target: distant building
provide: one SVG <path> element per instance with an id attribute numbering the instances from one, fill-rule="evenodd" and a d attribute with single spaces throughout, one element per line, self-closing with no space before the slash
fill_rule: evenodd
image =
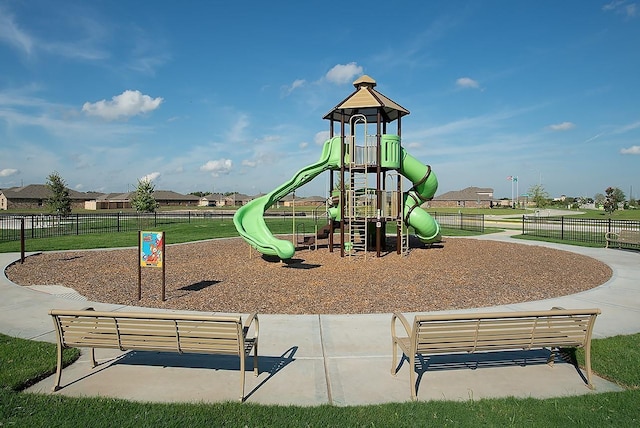
<path id="1" fill-rule="evenodd" d="M 495 203 L 493 199 L 493 189 L 491 188 L 468 187 L 462 190 L 456 191 L 451 191 L 435 197 L 431 201 L 427 202 L 427 207 L 430 208 L 444 207 L 453 208 L 491 208 Z"/>
<path id="2" fill-rule="evenodd" d="M 16 210 L 23 209 L 27 210 L 40 209 L 47 210 L 47 200 L 52 196 L 52 192 L 46 185 L 36 184 L 32 184 L 26 186 L 9 188 L 0 190 L 0 210 Z M 93 192 L 79 192 L 68 188 L 72 209 L 84 208 L 85 202 L 94 199 L 101 194 Z"/>
<path id="3" fill-rule="evenodd" d="M 198 206 L 203 207 L 213 207 L 221 205 L 221 201 L 223 200 L 223 195 L 219 193 L 213 193 L 202 196 L 199 200 L 198 205 Z"/>
<path id="4" fill-rule="evenodd" d="M 127 193 L 116 193 L 104 194 L 96 198 L 85 203 L 84 208 L 90 210 L 117 209 L 128 209 L 132 208 L 131 199 L 135 196 L 135 192 L 129 192 Z M 165 206 L 183 206 L 187 207 L 199 205 L 200 197 L 193 195 L 184 195 L 176 192 L 165 190 L 157 190 L 153 192 L 153 196 L 160 207 Z"/>

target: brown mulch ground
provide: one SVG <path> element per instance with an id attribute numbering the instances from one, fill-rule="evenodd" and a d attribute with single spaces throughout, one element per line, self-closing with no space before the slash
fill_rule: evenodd
<path id="1" fill-rule="evenodd" d="M 603 263 L 585 256 L 538 246 L 451 237 L 431 248 L 412 248 L 408 256 L 401 256 L 393 252 L 376 259 L 375 253 L 368 253 L 367 257 L 341 258 L 338 249 L 331 254 L 326 247 L 316 251 L 298 250 L 290 264 L 268 260 L 253 250 L 251 258 L 248 245 L 239 238 L 166 246 L 166 302 L 161 301 L 161 269 L 144 268 L 142 272 L 143 300 L 137 301 L 137 249 L 90 251 L 51 252 L 28 257 L 24 264 L 14 263 L 6 271 L 9 280 L 21 285 L 63 285 L 74 289 L 89 300 L 117 304 L 214 312 L 301 314 L 351 314 L 428 311 L 501 305 L 563 296 L 590 289 L 606 282 L 612 275 L 611 269 Z"/>

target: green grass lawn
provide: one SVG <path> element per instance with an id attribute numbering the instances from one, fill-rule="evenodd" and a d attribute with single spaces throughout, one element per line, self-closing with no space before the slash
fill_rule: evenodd
<path id="1" fill-rule="evenodd" d="M 23 393 L 19 389 L 55 371 L 55 345 L 51 344 L 11 338 L 0 334 L 0 427 L 49 427 L 54 426 L 139 427 L 180 426 L 199 427 L 227 426 L 234 427 L 335 427 L 488 426 L 538 427 L 563 426 L 637 426 L 640 416 L 640 372 L 636 369 L 640 356 L 640 334 L 593 340 L 592 358 L 594 371 L 626 388 L 624 392 L 596 394 L 540 400 L 511 398 L 474 400 L 464 402 L 437 401 L 341 407 L 327 405 L 308 407 L 284 406 L 271 406 L 232 402 L 209 404 L 173 404 L 143 403 L 107 398 L 73 398 L 64 396 Z M 72 349 L 65 357 L 71 362 L 77 355 Z M 578 352 L 579 362 L 584 354 Z"/>

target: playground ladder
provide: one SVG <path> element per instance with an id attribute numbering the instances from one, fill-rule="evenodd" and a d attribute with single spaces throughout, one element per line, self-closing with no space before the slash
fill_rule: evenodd
<path id="1" fill-rule="evenodd" d="M 367 173 L 355 172 L 352 164 L 350 171 L 351 181 L 349 191 L 349 208 L 348 213 L 349 235 L 349 242 L 352 244 L 348 255 L 354 255 L 358 252 L 364 252 L 366 255 L 367 245 L 367 216 L 370 209 L 370 199 L 367 193 Z"/>

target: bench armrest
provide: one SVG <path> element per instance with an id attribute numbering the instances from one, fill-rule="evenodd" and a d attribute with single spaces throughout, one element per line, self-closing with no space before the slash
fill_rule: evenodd
<path id="1" fill-rule="evenodd" d="M 605 235 L 605 239 L 610 240 L 618 240 L 620 235 L 619 233 L 615 232 L 606 232 Z"/>
<path id="2" fill-rule="evenodd" d="M 256 342 L 257 342 L 259 334 L 259 322 L 257 312 L 254 312 L 249 315 L 244 324 L 243 329 L 245 337 L 246 337 L 252 324 L 255 324 L 254 329 L 254 338 Z"/>
<path id="3" fill-rule="evenodd" d="M 392 316 L 391 323 L 391 331 L 393 342 L 395 343 L 397 339 L 397 321 L 399 320 L 404 328 L 407 337 L 411 337 L 412 333 L 411 326 L 403 314 L 394 312 Z"/>

